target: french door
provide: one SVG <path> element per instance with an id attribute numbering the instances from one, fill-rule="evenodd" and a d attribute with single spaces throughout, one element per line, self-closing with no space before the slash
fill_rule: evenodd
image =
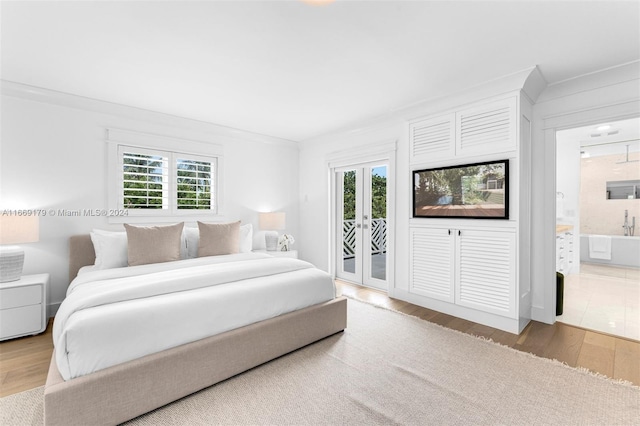
<path id="1" fill-rule="evenodd" d="M 336 169 L 336 204 L 337 210 L 336 243 L 336 277 L 386 291 L 388 287 L 387 282 L 388 267 L 387 252 L 387 219 L 389 186 L 387 177 L 388 165 L 385 161 L 344 167 Z"/>

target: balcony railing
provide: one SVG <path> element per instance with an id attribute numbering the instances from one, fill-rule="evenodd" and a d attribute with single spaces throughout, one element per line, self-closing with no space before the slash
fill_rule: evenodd
<path id="1" fill-rule="evenodd" d="M 371 254 L 379 254 L 386 253 L 387 227 L 386 218 L 371 219 Z M 352 258 L 355 256 L 356 240 L 356 228 L 355 220 L 345 220 L 343 223 L 343 259 Z"/>

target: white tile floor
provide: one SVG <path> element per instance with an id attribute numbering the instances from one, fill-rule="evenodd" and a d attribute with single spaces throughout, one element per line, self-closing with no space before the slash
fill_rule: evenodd
<path id="1" fill-rule="evenodd" d="M 563 315 L 557 317 L 557 321 L 636 340 L 640 340 L 640 269 L 615 267 L 582 263 L 580 273 L 565 275 L 564 304 Z"/>

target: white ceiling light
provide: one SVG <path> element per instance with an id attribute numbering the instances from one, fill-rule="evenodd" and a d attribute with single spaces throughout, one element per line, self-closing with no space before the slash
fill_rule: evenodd
<path id="1" fill-rule="evenodd" d="M 600 131 L 605 131 L 610 129 L 611 127 L 611 126 L 607 124 L 608 125 L 602 125 L 597 127 L 597 130 Z"/>

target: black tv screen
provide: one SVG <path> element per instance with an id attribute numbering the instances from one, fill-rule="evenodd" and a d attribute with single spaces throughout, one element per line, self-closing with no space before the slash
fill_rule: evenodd
<path id="1" fill-rule="evenodd" d="M 413 171 L 413 218 L 466 218 L 489 219 L 509 219 L 509 160 L 495 161 Z"/>

